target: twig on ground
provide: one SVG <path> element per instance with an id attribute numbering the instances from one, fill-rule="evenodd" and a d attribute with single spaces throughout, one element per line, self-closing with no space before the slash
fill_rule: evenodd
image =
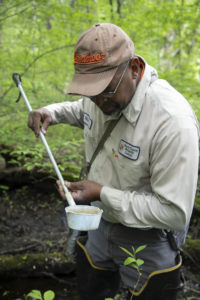
<path id="1" fill-rule="evenodd" d="M 28 246 L 15 249 L 5 250 L 7 251 L 1 251 L 0 254 L 1 255 L 14 254 L 21 253 L 34 248 L 38 246 L 38 243 L 33 243 L 35 244 L 28 245 Z"/>
<path id="2" fill-rule="evenodd" d="M 53 279 L 62 284 L 64 284 L 68 286 L 69 287 L 74 287 L 77 285 L 71 281 L 71 278 L 69 281 L 65 279 L 66 280 L 59 278 L 52 273 L 46 272 L 45 271 L 40 274 L 42 274 Z"/>

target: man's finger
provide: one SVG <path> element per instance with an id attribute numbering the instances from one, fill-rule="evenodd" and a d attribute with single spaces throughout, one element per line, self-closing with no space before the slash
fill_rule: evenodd
<path id="1" fill-rule="evenodd" d="M 39 134 L 40 129 L 41 115 L 38 113 L 33 111 L 31 112 L 30 112 L 29 116 L 28 125 L 34 132 L 37 137 Z"/>
<path id="2" fill-rule="evenodd" d="M 50 123 L 48 119 L 45 119 L 43 124 L 42 125 L 41 130 L 43 134 L 46 134 L 47 130 L 47 128 L 48 128 Z"/>
<path id="3" fill-rule="evenodd" d="M 82 190 L 83 188 L 83 181 L 73 182 L 71 182 L 65 181 L 65 184 L 69 190 L 73 191 Z"/>
<path id="4" fill-rule="evenodd" d="M 79 189 L 76 183 L 78 182 L 74 182 L 64 181 L 66 187 L 71 191 Z"/>
<path id="5" fill-rule="evenodd" d="M 51 122 L 51 118 L 47 117 L 48 118 L 45 118 L 44 122 L 41 128 L 41 130 L 45 136 L 47 129 Z"/>
<path id="6" fill-rule="evenodd" d="M 39 136 L 40 128 L 41 118 L 40 114 L 36 113 L 38 114 L 35 114 L 33 126 L 34 131 L 36 136 Z"/>
<path id="7" fill-rule="evenodd" d="M 58 188 L 58 190 L 61 196 L 65 201 L 66 199 L 66 197 L 62 186 L 59 180 L 56 181 Z"/>

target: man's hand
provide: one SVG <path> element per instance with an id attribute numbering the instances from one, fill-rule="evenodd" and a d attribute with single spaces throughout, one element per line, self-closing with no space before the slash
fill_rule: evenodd
<path id="1" fill-rule="evenodd" d="M 85 181 L 73 182 L 74 183 L 65 181 L 65 184 L 71 193 L 73 198 L 76 203 L 81 204 L 86 204 L 96 200 L 100 200 L 100 194 L 102 186 L 92 181 L 86 180 Z M 62 198 L 66 200 L 65 194 L 63 190 L 62 186 L 59 180 L 57 182 L 59 192 Z"/>
<path id="2" fill-rule="evenodd" d="M 41 109 L 34 110 L 29 113 L 28 125 L 34 132 L 37 138 L 39 135 L 39 134 L 41 123 L 42 123 L 41 131 L 44 133 L 42 134 L 46 134 L 46 131 L 49 125 L 51 125 L 52 121 L 52 118 L 50 112 L 45 108 L 39 108 Z"/>

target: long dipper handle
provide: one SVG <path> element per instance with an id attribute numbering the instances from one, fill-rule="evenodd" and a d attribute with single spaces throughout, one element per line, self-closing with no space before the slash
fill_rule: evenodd
<path id="1" fill-rule="evenodd" d="M 39 134 L 46 149 L 50 159 L 52 163 L 56 173 L 60 181 L 62 186 L 65 193 L 65 195 L 69 205 L 71 206 L 75 206 L 76 205 L 73 198 L 71 194 L 67 188 L 65 184 L 62 176 L 56 162 L 50 149 L 47 142 L 45 137 L 41 130 L 40 130 Z M 20 91 L 20 92 L 24 99 L 26 104 L 29 111 L 30 113 L 32 110 L 32 108 L 30 104 L 22 87 L 20 75 L 16 73 L 13 74 L 13 79 Z"/>

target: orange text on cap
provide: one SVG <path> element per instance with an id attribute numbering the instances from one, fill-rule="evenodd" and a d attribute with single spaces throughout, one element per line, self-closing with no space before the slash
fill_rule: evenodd
<path id="1" fill-rule="evenodd" d="M 104 53 L 99 53 L 91 55 L 88 55 L 88 51 L 84 56 L 78 56 L 78 52 L 76 51 L 75 50 L 74 60 L 74 64 L 80 64 L 84 65 L 91 64 L 101 63 L 101 62 L 105 61 L 105 57 Z"/>

